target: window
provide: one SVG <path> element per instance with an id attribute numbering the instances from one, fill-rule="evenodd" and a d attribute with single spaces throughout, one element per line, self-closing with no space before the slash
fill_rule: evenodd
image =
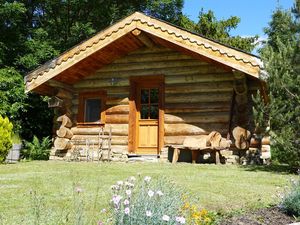
<path id="1" fill-rule="evenodd" d="M 157 88 L 149 88 L 145 89 L 141 89 L 141 107 L 140 111 L 142 112 L 140 114 L 141 118 L 139 119 L 158 119 L 159 105 L 159 97 L 158 99 L 159 89 Z"/>
<path id="2" fill-rule="evenodd" d="M 86 125 L 101 124 L 105 123 L 105 103 L 106 93 L 102 91 L 95 92 L 81 93 L 79 95 L 79 99 L 78 120 L 78 124 L 81 125 Z"/>

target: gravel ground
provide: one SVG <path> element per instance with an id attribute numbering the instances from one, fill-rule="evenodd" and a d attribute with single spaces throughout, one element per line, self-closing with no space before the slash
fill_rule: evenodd
<path id="1" fill-rule="evenodd" d="M 234 216 L 230 218 L 224 220 L 218 225 L 287 225 L 291 223 L 295 222 L 295 220 L 282 212 L 276 207 L 272 207 L 274 208 L 268 208 L 262 209 L 249 213 L 247 213 L 243 215 Z"/>

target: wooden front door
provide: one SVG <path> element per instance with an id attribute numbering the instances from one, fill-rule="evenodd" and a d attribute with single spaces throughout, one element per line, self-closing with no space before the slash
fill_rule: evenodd
<path id="1" fill-rule="evenodd" d="M 135 81 L 132 87 L 134 90 L 134 101 L 135 107 L 130 108 L 134 111 L 135 123 L 132 129 L 135 129 L 134 136 L 134 145 L 133 143 L 135 153 L 140 154 L 159 154 L 159 150 L 162 146 L 163 136 L 163 86 L 161 79 L 145 79 L 139 79 Z"/>

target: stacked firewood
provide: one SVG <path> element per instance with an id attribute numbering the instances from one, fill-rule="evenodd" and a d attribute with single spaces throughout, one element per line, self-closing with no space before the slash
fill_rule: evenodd
<path id="1" fill-rule="evenodd" d="M 70 119 L 67 115 L 63 115 L 57 118 L 58 123 L 59 122 L 61 122 L 61 124 L 60 128 L 56 131 L 57 137 L 54 142 L 54 146 L 56 150 L 67 150 L 72 148 L 72 144 L 70 141 L 70 140 L 73 136 L 73 134 L 70 128 L 72 127 L 72 123 Z"/>

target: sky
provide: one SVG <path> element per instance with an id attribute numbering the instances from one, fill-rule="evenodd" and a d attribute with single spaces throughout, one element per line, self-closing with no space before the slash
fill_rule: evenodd
<path id="1" fill-rule="evenodd" d="M 258 35 L 263 38 L 265 36 L 263 30 L 264 27 L 267 27 L 271 19 L 272 12 L 280 5 L 283 9 L 289 9 L 294 5 L 294 0 L 185 0 L 184 8 L 183 12 L 187 15 L 194 21 L 198 21 L 199 11 L 203 8 L 205 12 L 212 10 L 217 18 L 218 19 L 226 19 L 232 16 L 236 16 L 240 17 L 241 21 L 237 28 L 231 32 L 231 35 L 250 36 Z"/>

